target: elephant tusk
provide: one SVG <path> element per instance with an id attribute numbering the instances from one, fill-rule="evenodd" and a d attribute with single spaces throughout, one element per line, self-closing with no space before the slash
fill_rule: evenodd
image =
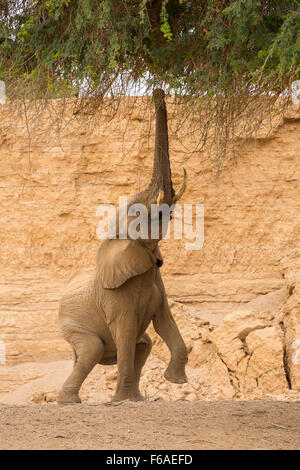
<path id="1" fill-rule="evenodd" d="M 165 191 L 161 190 L 158 195 L 157 200 L 157 204 L 159 207 L 162 203 L 164 199 L 164 192 Z"/>
<path id="2" fill-rule="evenodd" d="M 173 203 L 174 203 L 180 199 L 183 195 L 186 189 L 187 179 L 187 173 L 185 167 L 181 167 L 183 168 L 183 182 L 181 187 L 177 193 L 175 195 L 173 199 Z"/>

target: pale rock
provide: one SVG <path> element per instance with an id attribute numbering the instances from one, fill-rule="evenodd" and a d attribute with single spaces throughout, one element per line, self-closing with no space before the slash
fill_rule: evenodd
<path id="1" fill-rule="evenodd" d="M 199 367 L 207 362 L 213 350 L 213 346 L 210 344 L 204 343 L 201 339 L 199 340 L 194 342 L 192 349 L 188 357 L 188 362 L 189 366 L 195 367 Z"/>
<path id="2" fill-rule="evenodd" d="M 286 363 L 290 384 L 292 389 L 300 391 L 300 250 L 299 248 L 292 251 L 282 259 L 281 263 L 287 284 L 287 288 L 289 296 L 283 310 L 283 327 L 285 335 L 286 355 Z"/>
<path id="3" fill-rule="evenodd" d="M 199 380 L 200 388 L 207 388 L 207 395 L 215 397 L 217 399 L 232 399 L 235 395 L 236 392 L 231 383 L 227 368 L 220 358 L 215 352 L 211 352 L 210 356 L 209 356 L 207 361 L 202 365 L 196 369 L 197 373 L 200 378 Z"/>
<path id="4" fill-rule="evenodd" d="M 189 393 L 186 397 L 186 399 L 190 401 L 194 401 L 197 400 L 197 395 L 194 393 Z"/>
<path id="5" fill-rule="evenodd" d="M 213 328 L 210 332 L 208 329 L 202 329 L 201 332 L 201 339 L 203 343 L 211 343 L 211 341 L 210 334 L 212 330 L 213 332 Z"/>
<path id="6" fill-rule="evenodd" d="M 265 322 L 257 317 L 254 312 L 245 310 L 237 311 L 226 316 L 222 324 L 213 331 L 210 335 L 210 337 L 216 349 L 222 360 L 231 371 L 235 371 L 239 363 L 246 355 L 243 341 L 250 332 L 265 327 Z"/>
<path id="7" fill-rule="evenodd" d="M 167 390 L 168 388 L 167 384 L 165 383 L 161 383 L 159 387 L 161 391 L 162 390 Z"/>
<path id="8" fill-rule="evenodd" d="M 157 399 L 158 398 L 161 400 L 165 401 L 169 401 L 170 399 L 169 395 L 168 394 L 163 392 L 159 392 L 157 395 Z"/>
<path id="9" fill-rule="evenodd" d="M 180 399 L 184 398 L 184 394 L 181 389 L 176 389 L 171 392 L 173 392 L 172 395 L 174 400 Z"/>
<path id="10" fill-rule="evenodd" d="M 257 330 L 252 332 L 247 336 L 246 340 L 250 355 L 247 366 L 245 381 L 245 391 L 250 394 L 256 388 L 260 388 L 263 392 L 271 394 L 279 394 L 287 391 L 288 385 L 284 368 L 283 358 L 284 354 L 283 347 L 283 333 L 277 325 L 276 327 L 267 327 L 261 330 Z"/>

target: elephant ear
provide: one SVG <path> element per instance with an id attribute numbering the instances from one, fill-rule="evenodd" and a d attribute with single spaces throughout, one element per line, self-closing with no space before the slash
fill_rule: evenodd
<path id="1" fill-rule="evenodd" d="M 101 283 L 103 288 L 109 289 L 118 288 L 129 279 L 133 277 L 144 273 L 156 264 L 156 258 L 152 252 L 141 245 L 137 240 L 119 239 L 106 239 L 101 244 L 98 250 L 97 259 L 97 268 Z"/>

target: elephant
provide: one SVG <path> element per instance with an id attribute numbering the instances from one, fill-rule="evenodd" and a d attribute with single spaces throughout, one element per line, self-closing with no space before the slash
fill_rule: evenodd
<path id="1" fill-rule="evenodd" d="M 163 232 L 161 225 L 157 237 L 141 239 L 121 238 L 119 227 L 115 238 L 103 239 L 98 248 L 95 271 L 88 278 L 74 277 L 63 294 L 59 306 L 59 325 L 62 336 L 72 347 L 74 354 L 74 366 L 72 372 L 63 385 L 57 399 L 58 404 L 80 403 L 79 392 L 81 385 L 96 364 L 107 365 L 116 364 L 118 369 L 116 390 L 111 402 L 144 400 L 139 388 L 141 372 L 153 345 L 146 330 L 152 320 L 155 331 L 165 342 L 170 352 L 170 361 L 164 373 L 164 378 L 171 382 L 181 384 L 187 382 L 185 370 L 188 354 L 187 349 L 169 307 L 160 269 L 163 261 L 158 245 L 162 238 Z M 185 168 L 182 186 L 177 193 L 173 190 L 169 154 L 167 113 L 163 89 L 154 89 L 153 96 L 156 118 L 154 160 L 152 177 L 148 187 L 130 199 L 128 207 L 134 203 L 140 203 L 145 205 L 150 220 L 150 205 L 164 203 L 170 206 L 176 203 L 185 191 L 187 178 Z"/>

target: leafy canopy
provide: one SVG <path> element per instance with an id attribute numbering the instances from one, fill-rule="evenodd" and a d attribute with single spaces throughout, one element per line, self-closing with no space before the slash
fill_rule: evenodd
<path id="1" fill-rule="evenodd" d="M 288 104 L 289 95 L 281 92 L 299 77 L 300 37 L 300 0 L 46 0 L 0 0 L 0 78 L 6 81 L 9 98 L 43 99 L 80 96 L 83 108 L 92 107 L 91 115 L 104 104 L 112 109 L 119 99 L 103 101 L 104 96 L 121 97 L 135 92 L 135 87 L 140 87 L 145 94 L 152 92 L 154 86 L 161 86 L 181 103 L 182 129 L 187 116 L 193 116 L 187 132 L 198 136 L 197 152 L 206 146 L 206 153 L 219 171 L 227 159 L 236 156 L 242 145 L 242 138 L 256 136 L 260 126 L 278 111 L 278 102 Z M 209 152 L 209 141 L 213 150 Z"/>
<path id="2" fill-rule="evenodd" d="M 300 1 L 274 0 L 56 0 L 0 0 L 0 78 L 12 84 L 11 90 L 20 90 L 26 94 L 26 85 L 30 86 L 30 93 L 40 98 L 50 92 L 54 96 L 68 92 L 74 95 L 84 88 L 89 96 L 102 96 L 110 90 L 123 94 L 135 83 L 141 80 L 149 90 L 156 84 L 164 85 L 167 90 L 191 96 L 198 96 L 209 93 L 222 93 L 228 95 L 245 89 L 281 91 L 299 75 L 300 27 Z"/>

